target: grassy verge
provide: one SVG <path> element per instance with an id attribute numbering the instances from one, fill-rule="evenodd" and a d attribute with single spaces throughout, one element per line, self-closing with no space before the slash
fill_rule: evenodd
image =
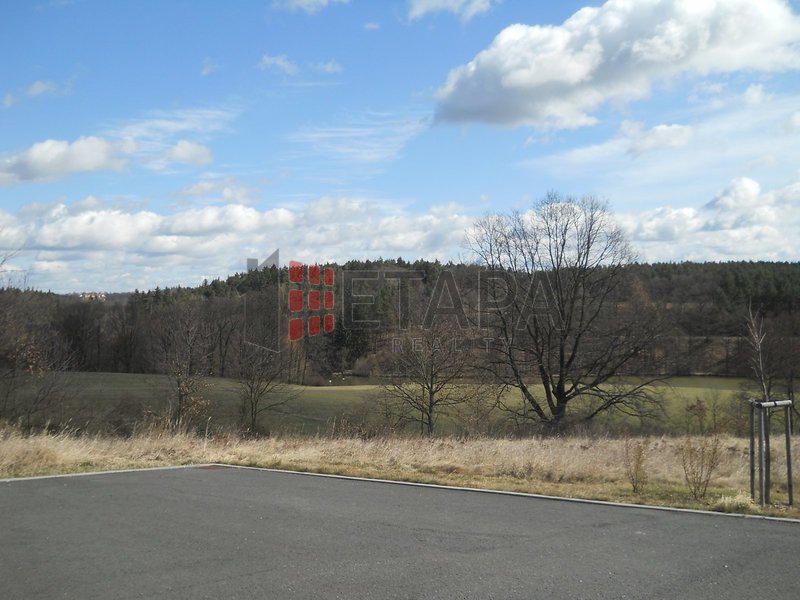
<path id="1" fill-rule="evenodd" d="M 544 494 L 559 496 L 737 512 L 755 513 L 800 518 L 800 510 L 777 505 L 786 502 L 783 456 L 774 456 L 773 499 L 777 504 L 762 510 L 750 504 L 746 493 L 749 488 L 746 439 L 721 437 L 721 458 L 704 500 L 693 500 L 686 485 L 678 449 L 683 438 L 655 437 L 633 439 L 647 446 L 646 472 L 647 483 L 639 494 L 633 494 L 626 472 L 622 439 L 581 437 L 512 439 L 427 439 L 394 437 L 370 439 L 285 436 L 252 440 L 222 434 L 207 438 L 152 430 L 127 438 L 104 436 L 75 436 L 67 433 L 23 435 L 14 428 L 0 429 L 0 478 L 213 462 L 388 479 Z"/>

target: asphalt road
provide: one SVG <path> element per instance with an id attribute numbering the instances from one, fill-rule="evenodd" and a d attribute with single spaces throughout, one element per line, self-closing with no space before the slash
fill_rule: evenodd
<path id="1" fill-rule="evenodd" d="M 0 482 L 0 595 L 1 599 L 66 598 L 86 599 L 161 598 L 356 599 L 407 598 L 553 599 L 564 598 L 797 599 L 800 595 L 800 524 L 796 523 L 586 504 L 573 502 L 222 467 L 190 468 Z"/>

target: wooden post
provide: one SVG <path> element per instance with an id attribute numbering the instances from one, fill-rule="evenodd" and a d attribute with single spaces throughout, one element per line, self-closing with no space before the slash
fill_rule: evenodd
<path id="1" fill-rule="evenodd" d="M 750 475 L 750 495 L 753 502 L 755 501 L 755 407 L 751 400 L 750 405 L 750 410 L 749 414 L 750 420 L 749 467 Z"/>
<path id="2" fill-rule="evenodd" d="M 792 472 L 791 449 L 791 406 L 785 406 L 785 424 L 786 446 L 787 483 L 788 502 L 789 506 L 793 506 L 793 487 Z"/>
<path id="3" fill-rule="evenodd" d="M 764 425 L 765 453 L 765 468 L 764 472 L 765 486 L 765 503 L 770 504 L 771 478 L 771 452 L 770 429 L 770 408 L 763 408 L 764 417 L 763 421 Z"/>
<path id="4" fill-rule="evenodd" d="M 758 464 L 759 494 L 759 502 L 761 506 L 765 506 L 764 465 L 764 460 L 763 447 L 764 437 L 763 433 L 764 429 L 764 410 L 759 406 L 758 413 L 758 420 L 759 424 L 758 431 Z"/>

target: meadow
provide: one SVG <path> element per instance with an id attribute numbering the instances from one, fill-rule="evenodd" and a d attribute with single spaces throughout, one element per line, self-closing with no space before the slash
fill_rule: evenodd
<path id="1" fill-rule="evenodd" d="M 172 391 L 167 376 L 117 373 L 72 372 L 65 375 L 64 386 L 67 397 L 47 410 L 46 420 L 52 423 L 90 431 L 127 434 L 149 415 L 164 414 Z M 619 414 L 599 415 L 589 427 L 591 432 L 610 433 L 619 431 L 667 434 L 697 433 L 715 429 L 743 435 L 746 418 L 742 393 L 749 383 L 746 379 L 692 376 L 673 378 L 653 386 L 653 391 L 661 400 L 663 411 L 655 419 L 645 420 Z M 319 386 L 290 386 L 292 399 L 281 414 L 267 413 L 262 418 L 263 427 L 271 433 L 311 435 L 323 434 L 342 424 L 364 421 L 376 426 L 380 418 L 376 405 L 381 394 L 381 387 L 374 378 L 365 383 L 353 377 Z M 208 414 L 202 426 L 215 430 L 235 428 L 239 421 L 239 389 L 235 380 L 211 377 L 205 380 L 204 396 L 209 400 Z M 461 433 L 457 417 L 451 411 L 438 421 L 437 433 L 444 435 L 456 435 Z M 492 417 L 494 425 L 491 430 L 505 434 L 514 432 L 498 410 Z M 508 390 L 505 399 L 509 405 L 521 405 L 515 390 Z"/>

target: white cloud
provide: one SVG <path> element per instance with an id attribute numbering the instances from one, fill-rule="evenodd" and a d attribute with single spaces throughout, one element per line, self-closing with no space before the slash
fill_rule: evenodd
<path id="1" fill-rule="evenodd" d="M 421 18 L 430 13 L 446 11 L 456 14 L 464 21 L 468 21 L 473 17 L 481 13 L 488 11 L 492 6 L 494 0 L 409 0 L 409 5 L 408 16 L 411 21 Z"/>
<path id="2" fill-rule="evenodd" d="M 380 23 L 374 22 L 365 22 L 363 28 L 367 31 L 374 31 L 379 30 L 381 26 Z"/>
<path id="3" fill-rule="evenodd" d="M 733 210 L 753 208 L 758 206 L 761 189 L 759 183 L 747 177 L 741 177 L 733 179 L 723 191 L 704 207 L 710 210 Z"/>
<path id="4" fill-rule="evenodd" d="M 96 197 L 90 195 L 72 204 L 70 208 L 71 212 L 75 214 L 87 211 L 99 210 L 104 207 L 103 201 Z"/>
<path id="5" fill-rule="evenodd" d="M 501 31 L 489 47 L 465 65 L 451 70 L 444 85 L 438 91 L 437 121 L 446 122 L 480 122 L 508 126 L 529 125 L 541 128 L 575 128 L 596 123 L 595 111 L 607 102 L 623 103 L 647 97 L 654 83 L 670 80 L 679 75 L 699 76 L 740 71 L 779 72 L 800 68 L 800 20 L 782 0 L 711 0 L 704 2 L 657 0 L 646 2 L 610 0 L 600 8 L 582 8 L 560 26 L 512 25 Z"/>
<path id="6" fill-rule="evenodd" d="M 275 0 L 273 3 L 273 8 L 292 11 L 301 11 L 309 14 L 313 14 L 325 8 L 330 4 L 347 4 L 351 0 Z"/>
<path id="7" fill-rule="evenodd" d="M 206 135 L 225 130 L 229 122 L 238 116 L 239 111 L 234 109 L 202 108 L 198 109 L 182 109 L 171 111 L 152 111 L 146 118 L 129 120 L 114 124 L 106 133 L 110 137 L 135 140 L 141 152 L 155 152 L 160 153 L 178 136 L 190 133 L 197 135 Z"/>
<path id="8" fill-rule="evenodd" d="M 204 60 L 203 65 L 200 72 L 201 76 L 207 76 L 220 69 L 220 64 L 208 58 Z"/>
<path id="9" fill-rule="evenodd" d="M 689 143 L 693 134 L 693 129 L 689 126 L 673 124 L 669 125 L 658 125 L 643 133 L 638 125 L 627 122 L 623 122 L 622 130 L 631 140 L 630 153 L 635 156 L 639 156 L 647 152 L 664 147 L 676 147 L 683 146 Z"/>
<path id="10" fill-rule="evenodd" d="M 758 182 L 746 177 L 736 177 L 716 197 L 699 208 L 691 207 L 674 208 L 669 206 L 638 212 L 628 212 L 619 216 L 619 220 L 637 248 L 643 251 L 645 261 L 711 260 L 795 260 L 800 250 L 800 242 L 795 233 L 800 229 L 800 184 L 795 184 L 775 191 L 763 192 Z"/>
<path id="11" fill-rule="evenodd" d="M 765 93 L 764 88 L 762 84 L 750 84 L 743 94 L 743 98 L 746 103 L 752 105 L 759 105 L 769 98 L 769 95 Z"/>
<path id="12" fill-rule="evenodd" d="M 221 186 L 225 185 L 223 180 L 208 179 L 199 181 L 176 192 L 179 196 L 194 197 L 202 197 L 211 195 L 221 190 Z"/>
<path id="13" fill-rule="evenodd" d="M 342 66 L 334 60 L 330 60 L 325 62 L 314 63 L 312 66 L 315 70 L 323 73 L 332 74 L 337 74 L 342 72 L 343 70 Z"/>
<path id="14" fill-rule="evenodd" d="M 7 93 L 3 98 L 3 107 L 8 108 L 12 106 L 16 103 L 16 99 L 11 93 Z"/>
<path id="15" fill-rule="evenodd" d="M 158 170 L 165 168 L 170 153 L 180 157 L 182 149 L 186 151 L 185 157 L 190 156 L 191 144 L 199 146 L 213 134 L 227 129 L 230 122 L 238 116 L 238 110 L 232 109 L 206 108 L 207 109 L 183 109 L 172 111 L 154 111 L 145 118 L 125 121 L 114 124 L 105 133 L 109 137 L 131 141 L 136 144 L 135 156 L 146 166 Z M 196 148 L 195 159 L 214 158 Z M 197 141 L 178 147 L 189 133 Z"/>
<path id="16" fill-rule="evenodd" d="M 199 166 L 208 164 L 213 161 L 213 156 L 210 150 L 205 146 L 201 144 L 187 140 L 181 139 L 173 146 L 168 149 L 165 155 L 167 160 L 173 162 L 180 162 Z"/>
<path id="17" fill-rule="evenodd" d="M 26 150 L 0 157 L 0 185 L 8 185 L 26 182 L 41 181 L 54 179 L 78 172 L 89 172 L 101 170 L 119 170 L 125 167 L 127 161 L 120 156 L 135 151 L 135 144 L 130 141 L 116 143 L 100 137 L 90 136 L 80 138 L 73 142 L 57 140 L 48 140 L 36 143 Z"/>
<path id="18" fill-rule="evenodd" d="M 409 118 L 387 113 L 371 113 L 362 118 L 351 121 L 342 125 L 303 129 L 289 137 L 291 141 L 308 146 L 313 152 L 342 160 L 364 163 L 378 163 L 395 159 L 409 141 L 428 126 L 423 119 L 413 117 Z"/>
<path id="19" fill-rule="evenodd" d="M 239 204 L 250 204 L 253 200 L 254 191 L 250 188 L 237 183 L 235 179 L 230 177 L 225 178 L 209 179 L 201 180 L 187 187 L 180 190 L 177 195 L 184 197 L 213 198 L 220 199 L 225 202 Z"/>
<path id="20" fill-rule="evenodd" d="M 792 113 L 789 119 L 789 126 L 790 130 L 795 132 L 800 131 L 800 111 Z"/>
<path id="21" fill-rule="evenodd" d="M 393 203 L 366 198 L 330 196 L 289 208 L 281 207 L 262 209 L 234 204 L 189 207 L 168 215 L 146 210 L 125 210 L 82 205 L 58 203 L 36 214 L 12 215 L 0 211 L 0 241 L 12 240 L 24 248 L 33 285 L 60 291 L 95 289 L 108 291 L 199 283 L 201 274 L 222 277 L 245 268 L 245 257 L 268 252 L 279 246 L 284 260 L 326 261 L 403 255 L 410 258 L 421 257 L 447 259 L 456 257 L 465 230 L 474 219 L 457 205 L 433 206 L 422 213 L 407 212 Z"/>
<path id="22" fill-rule="evenodd" d="M 162 218 L 157 214 L 150 212 L 126 213 L 119 210 L 107 210 L 85 211 L 73 214 L 65 210 L 43 223 L 33 235 L 29 244 L 36 248 L 49 249 L 76 249 L 99 248 L 107 249 L 136 247 L 156 234 L 158 226 Z"/>
<path id="23" fill-rule="evenodd" d="M 30 226 L 17 216 L 11 214 L 6 212 L 0 208 L 0 249 L 4 254 L 8 252 L 14 252 L 23 246 L 27 238 Z"/>
<path id="24" fill-rule="evenodd" d="M 274 55 L 264 54 L 259 63 L 259 68 L 272 71 L 284 73 L 288 75 L 295 75 L 298 71 L 297 66 L 284 55 Z"/>
<path id="25" fill-rule="evenodd" d="M 50 81 L 42 80 L 38 80 L 29 86 L 26 90 L 27 95 L 32 96 L 37 96 L 43 94 L 50 93 L 54 93 L 58 88 L 54 82 Z"/>
<path id="26" fill-rule="evenodd" d="M 150 210 L 107 208 L 101 199 L 89 197 L 72 204 L 57 203 L 39 211 L 13 215 L 0 210 L 0 247 L 24 248 L 17 262 L 31 270 L 30 284 L 59 291 L 102 290 L 113 291 L 196 284 L 205 276 L 224 276 L 243 269 L 247 256 L 264 255 L 279 246 L 283 260 L 323 261 L 394 256 L 455 259 L 465 231 L 475 219 L 456 204 L 432 206 L 419 213 L 401 208 L 396 202 L 360 197 L 325 196 L 303 204 L 263 209 L 235 204 L 195 206 L 164 215 Z M 646 261 L 755 259 L 794 260 L 800 253 L 800 242 L 795 235 L 800 228 L 800 183 L 773 191 L 764 191 L 754 179 L 737 177 L 702 206 L 665 207 L 622 213 L 617 217 Z"/>
<path id="27" fill-rule="evenodd" d="M 800 146 L 797 142 L 797 133 L 800 129 L 800 118 L 796 131 L 791 127 L 792 117 L 800 103 L 800 95 L 771 96 L 762 105 L 748 105 L 736 94 L 725 108 L 699 110 L 692 107 L 677 116 L 694 122 L 679 125 L 691 130 L 659 127 L 647 128 L 641 124 L 625 122 L 617 134 L 599 143 L 541 154 L 548 147 L 542 146 L 532 149 L 537 155 L 521 164 L 556 187 L 567 186 L 571 189 L 596 191 L 612 199 L 616 206 L 640 205 L 645 201 L 650 206 L 671 203 L 675 197 L 700 199 L 714 196 L 719 185 L 743 173 L 769 187 L 775 188 L 786 184 L 787 173 L 792 173 L 800 162 Z M 650 151 L 635 153 L 634 146 L 645 144 Z M 670 143 L 659 146 L 657 150 L 651 145 L 657 140 Z M 685 145 L 674 145 L 686 141 Z"/>

